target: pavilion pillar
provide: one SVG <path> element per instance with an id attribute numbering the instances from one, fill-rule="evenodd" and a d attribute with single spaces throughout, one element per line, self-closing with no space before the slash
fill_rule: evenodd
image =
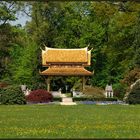
<path id="1" fill-rule="evenodd" d="M 48 93 L 50 90 L 50 85 L 51 77 L 48 76 L 47 80 L 46 78 L 47 89 Z"/>
<path id="2" fill-rule="evenodd" d="M 83 76 L 82 79 L 82 91 L 84 91 L 85 87 L 86 79 L 85 81 L 85 76 Z"/>

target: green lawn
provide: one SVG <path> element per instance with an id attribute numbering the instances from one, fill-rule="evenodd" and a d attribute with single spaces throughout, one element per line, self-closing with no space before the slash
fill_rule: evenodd
<path id="1" fill-rule="evenodd" d="M 18 105 L 0 105 L 0 138 L 140 138 L 140 105 L 83 105 L 71 106 L 49 105 Z"/>

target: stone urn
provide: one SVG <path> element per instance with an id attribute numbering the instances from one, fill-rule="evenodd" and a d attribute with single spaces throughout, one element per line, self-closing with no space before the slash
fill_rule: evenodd
<path id="1" fill-rule="evenodd" d="M 27 86 L 25 85 L 21 85 L 21 89 L 22 91 L 26 91 Z"/>

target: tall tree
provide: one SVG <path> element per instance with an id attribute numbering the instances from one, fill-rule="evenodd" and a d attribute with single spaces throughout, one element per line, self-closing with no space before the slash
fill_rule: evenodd
<path id="1" fill-rule="evenodd" d="M 10 50 L 14 44 L 21 44 L 25 41 L 21 40 L 23 34 L 20 32 L 22 32 L 19 28 L 18 26 L 12 26 L 10 23 L 10 21 L 15 21 L 17 19 L 16 16 L 16 15 L 20 9 L 21 5 L 20 3 L 12 1 L 13 2 L 9 2 L 3 1 L 0 3 L 0 74 L 0 79 L 9 73 L 7 67 L 10 62 Z"/>

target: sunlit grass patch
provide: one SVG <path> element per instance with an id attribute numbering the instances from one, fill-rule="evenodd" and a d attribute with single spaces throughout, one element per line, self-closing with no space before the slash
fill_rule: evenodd
<path id="1" fill-rule="evenodd" d="M 108 105 L 104 106 L 94 105 L 82 105 L 72 106 L 50 105 L 24 105 L 20 106 L 16 105 L 1 105 L 0 108 L 1 115 L 0 116 L 0 138 L 140 138 L 140 105 L 130 105 L 126 106 L 120 105 Z"/>

